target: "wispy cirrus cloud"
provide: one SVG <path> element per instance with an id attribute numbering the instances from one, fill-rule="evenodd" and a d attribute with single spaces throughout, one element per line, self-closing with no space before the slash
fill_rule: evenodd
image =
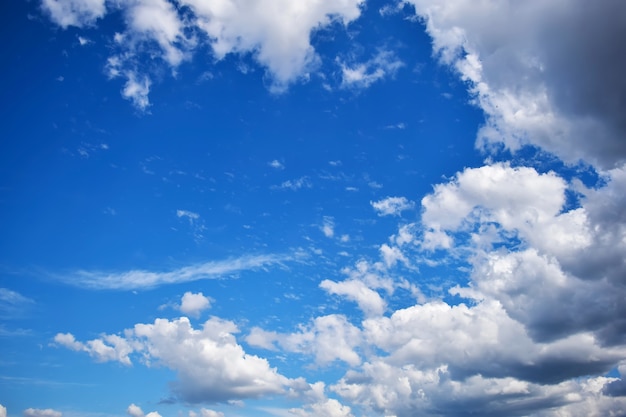
<path id="1" fill-rule="evenodd" d="M 148 289 L 163 285 L 183 283 L 207 279 L 215 279 L 251 270 L 255 270 L 277 265 L 291 260 L 291 256 L 285 255 L 253 255 L 196 264 L 168 271 L 152 271 L 137 269 L 121 272 L 115 272 L 80 270 L 66 274 L 58 279 L 68 284 L 94 290 L 125 290 Z"/>

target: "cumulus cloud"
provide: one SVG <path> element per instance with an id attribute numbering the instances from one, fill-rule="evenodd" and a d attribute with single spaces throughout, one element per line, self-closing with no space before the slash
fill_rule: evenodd
<path id="1" fill-rule="evenodd" d="M 320 60 L 310 42 L 311 32 L 338 22 L 345 26 L 359 17 L 363 0 L 343 0 L 328 2 L 309 0 L 295 3 L 289 0 L 265 0 L 252 7 L 244 0 L 224 0 L 216 2 L 208 2 L 200 0 L 181 0 L 175 3 L 165 0 L 137 0 L 128 2 L 110 2 L 110 8 L 121 11 L 125 25 L 123 31 L 110 35 L 115 42 L 116 50 L 109 59 L 109 68 L 112 60 L 116 65 L 108 70 L 111 77 L 123 77 L 126 81 L 121 96 L 131 101 L 136 108 L 146 111 L 150 105 L 149 96 L 151 83 L 148 67 L 140 65 L 142 55 L 147 53 L 150 58 L 159 58 L 175 73 L 178 66 L 183 62 L 190 59 L 194 52 L 208 45 L 214 58 L 219 61 L 229 54 L 237 54 L 251 57 L 266 70 L 271 91 L 279 93 L 298 80 L 307 78 L 310 72 L 317 68 Z M 54 23 L 64 28 L 71 26 L 83 27 L 95 24 L 98 19 L 104 17 L 108 11 L 104 0 L 42 0 L 42 8 Z M 397 64 L 387 63 L 387 67 L 391 68 Z"/>
<path id="2" fill-rule="evenodd" d="M 317 317 L 307 325 L 302 325 L 299 331 L 291 333 L 268 332 L 255 326 L 246 338 L 246 342 L 250 345 L 267 349 L 275 350 L 277 344 L 287 351 L 313 355 L 318 365 L 326 365 L 334 361 L 339 360 L 354 366 L 360 363 L 361 359 L 356 349 L 361 343 L 361 333 L 359 329 L 349 322 L 344 315 L 329 315 Z"/>
<path id="3" fill-rule="evenodd" d="M 58 411 L 51 409 L 43 409 L 29 408 L 23 411 L 23 413 L 24 417 L 61 417 L 62 413 Z"/>
<path id="4" fill-rule="evenodd" d="M 147 414 L 145 414 L 141 408 L 133 403 L 128 406 L 127 410 L 127 414 L 131 416 L 132 417 L 161 417 L 161 415 L 157 412 L 151 412 Z"/>
<path id="5" fill-rule="evenodd" d="M 375 209 L 379 216 L 387 216 L 392 215 L 397 216 L 401 215 L 401 212 L 407 210 L 414 208 L 414 203 L 410 201 L 405 197 L 388 197 L 378 201 L 371 201 L 370 203 L 374 209 Z"/>
<path id="6" fill-rule="evenodd" d="M 183 295 L 179 309 L 182 313 L 187 314 L 194 317 L 199 317 L 200 313 L 205 310 L 210 308 L 211 298 L 204 296 L 202 292 L 198 293 L 187 292 Z"/>
<path id="7" fill-rule="evenodd" d="M 6 407 L 4 407 L 1 403 L 0 405 L 0 417 L 5 417 L 7 416 L 7 412 Z"/>
<path id="8" fill-rule="evenodd" d="M 487 123 L 478 133 L 477 144 L 482 147 L 501 142 L 513 151 L 528 143 L 539 146 L 570 162 L 583 159 L 608 169 L 624 161 L 626 156 L 626 143 L 623 139 L 626 132 L 626 105 L 622 98 L 626 92 L 626 81 L 622 75 L 626 70 L 626 58 L 614 50 L 614 45 L 626 39 L 626 3 L 619 1 L 608 1 L 592 4 L 583 0 L 548 2 L 537 0 L 518 2 L 513 1 L 476 3 L 468 0 L 456 0 L 443 3 L 433 0 L 407 0 L 425 20 L 428 32 L 433 39 L 433 48 L 442 61 L 456 69 L 468 83 L 477 103 L 486 113 Z"/>
<path id="9" fill-rule="evenodd" d="M 141 270 L 134 270 L 116 273 L 112 272 L 90 271 L 80 270 L 60 278 L 59 279 L 69 284 L 96 290 L 104 289 L 125 290 L 152 288 L 162 285 L 195 281 L 203 279 L 213 279 L 249 270 L 253 270 L 278 264 L 289 260 L 289 256 L 265 255 L 247 256 L 228 260 L 211 262 L 189 266 L 166 272 L 156 272 Z"/>
<path id="10" fill-rule="evenodd" d="M 350 407 L 342 404 L 337 399 L 327 399 L 324 401 L 311 404 L 305 408 L 295 409 L 290 409 L 289 413 L 295 416 L 302 417 L 353 417 Z"/>
<path id="11" fill-rule="evenodd" d="M 213 317 L 206 321 L 201 328 L 195 329 L 185 316 L 176 320 L 158 319 L 153 323 L 146 324 L 140 323 L 124 332 L 124 336 L 108 335 L 86 342 L 77 342 L 72 334 L 57 334 L 55 342 L 71 349 L 87 352 L 99 361 L 117 361 L 127 365 L 131 364 L 131 355 L 135 355 L 148 366 L 156 365 L 168 367 L 176 372 L 178 379 L 171 385 L 174 394 L 182 400 L 193 403 L 208 402 L 221 402 L 229 400 L 251 398 L 283 392 L 288 379 L 277 372 L 265 359 L 246 353 L 233 335 L 240 331 L 233 322 Z M 142 410 L 132 404 L 128 411 L 133 417 Z"/>

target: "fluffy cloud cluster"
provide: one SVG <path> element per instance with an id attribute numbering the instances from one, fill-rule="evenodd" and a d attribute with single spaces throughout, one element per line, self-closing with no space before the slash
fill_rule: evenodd
<path id="1" fill-rule="evenodd" d="M 478 134 L 478 144 L 485 149 L 499 143 L 514 151 L 526 144 L 535 145 L 569 162 L 586 161 L 602 179 L 586 187 L 574 171 L 570 178 L 511 163 L 492 163 L 462 170 L 422 199 L 420 221 L 399 226 L 398 232 L 379 248 L 379 261 L 358 260 L 355 266 L 343 269 L 344 279 L 324 279 L 319 286 L 326 294 L 357 306 L 361 314 L 324 314 L 283 333 L 253 327 L 244 339 L 249 346 L 308 357 L 317 367 L 338 363 L 348 370 L 326 387 L 284 377 L 262 357 L 248 354 L 235 337 L 239 329 L 233 322 L 213 317 L 196 330 L 186 318 L 136 325 L 121 335 L 107 335 L 82 343 L 69 333 L 56 335 L 55 343 L 101 360 L 130 364 L 136 357 L 174 369 L 179 377 L 173 387 L 179 398 L 191 402 L 252 398 L 297 390 L 309 403 L 287 411 L 293 415 L 347 416 L 358 415 L 429 416 L 501 415 L 546 416 L 623 416 L 626 409 L 626 284 L 626 183 L 625 58 L 614 46 L 626 38 L 626 3 L 619 1 L 587 2 L 582 0 L 540 1 L 407 0 L 424 20 L 440 62 L 453 67 L 468 84 L 477 104 L 486 113 L 486 123 Z M 359 16 L 358 1 L 318 2 L 261 1 L 256 8 L 235 0 L 209 2 L 179 1 L 192 9 L 196 37 L 206 34 L 216 56 L 252 52 L 273 76 L 278 89 L 300 76 L 316 62 L 308 38 L 311 30 L 336 18 L 347 22 Z M 167 62 L 175 68 L 196 41 L 183 33 L 173 3 L 136 1 L 127 8 L 129 32 L 119 36 L 137 39 L 138 33 L 156 42 Z M 210 265 L 158 275 L 140 271 L 125 275 L 83 276 L 83 282 L 114 288 L 132 288 L 139 283 L 181 282 L 204 276 L 218 266 Z M 64 1 L 66 20 L 49 10 L 56 23 L 92 24 L 101 14 L 84 12 L 87 2 Z M 415 205 L 406 197 L 391 197 L 370 203 L 379 216 L 398 216 Z M 434 284 L 416 266 L 438 266 L 447 262 L 462 266 Z M 344 76 L 360 82 L 375 82 L 377 72 L 372 66 L 345 67 Z M 203 294 L 190 294 L 179 309 L 193 315 L 209 305 Z M 333 238 L 334 222 L 326 217 L 321 231 Z M 412 299 L 403 306 L 391 302 L 401 291 Z M 244 263 L 244 268 L 275 262 L 267 259 Z M 303 184 L 288 182 L 280 187 L 297 190 Z M 119 71 L 132 60 L 124 58 Z M 328 398 L 326 389 L 338 398 Z"/>
<path id="2" fill-rule="evenodd" d="M 180 63 L 190 59 L 194 52 L 203 45 L 208 45 L 215 59 L 220 60 L 229 54 L 251 55 L 256 62 L 266 69 L 273 91 L 281 92 L 296 80 L 304 78 L 317 67 L 319 59 L 310 42 L 311 32 L 338 22 L 347 24 L 360 16 L 363 0 L 316 1 L 266 0 L 255 2 L 244 0 L 224 0 L 214 1 L 192 0 L 136 0 L 125 2 L 110 0 L 42 0 L 42 7 L 52 21 L 64 28 L 71 26 L 81 27 L 93 25 L 109 11 L 118 10 L 122 12 L 126 31 L 112 35 L 118 50 L 108 60 L 107 68 L 110 78 L 122 77 L 126 82 L 121 94 L 132 102 L 136 107 L 145 111 L 151 106 L 148 96 L 152 82 L 146 68 L 141 67 L 141 51 L 149 50 L 152 57 L 158 57 L 175 72 Z M 388 71 L 393 71 L 397 64 L 387 59 L 379 58 L 377 62 Z"/>
<path id="3" fill-rule="evenodd" d="M 87 352 L 98 361 L 118 361 L 126 365 L 131 365 L 131 355 L 138 355 L 147 366 L 156 365 L 165 366 L 177 372 L 178 379 L 173 386 L 174 393 L 182 400 L 194 403 L 207 401 L 214 402 L 255 397 L 283 392 L 288 379 L 281 375 L 262 358 L 246 353 L 241 345 L 237 343 L 234 334 L 238 332 L 237 326 L 232 322 L 213 317 L 206 321 L 200 330 L 193 328 L 188 319 L 184 317 L 175 320 L 159 319 L 149 324 L 138 324 L 124 332 L 124 336 L 108 335 L 84 343 L 76 341 L 72 334 L 58 334 L 55 338 L 56 343 L 71 349 Z"/>
<path id="4" fill-rule="evenodd" d="M 626 40 L 626 3 L 616 0 L 589 3 L 583 0 L 569 0 L 554 2 L 535 0 L 519 2 L 513 0 L 476 2 L 469 0 L 457 0 L 442 2 L 431 0 L 406 0 L 426 22 L 428 32 L 433 39 L 434 51 L 444 63 L 453 66 L 470 85 L 477 103 L 486 113 L 487 123 L 478 133 L 478 144 L 483 147 L 499 142 L 514 150 L 525 144 L 534 144 L 573 163 L 581 159 L 609 169 L 626 158 L 626 143 L 623 139 L 626 133 L 626 103 L 623 98 L 626 91 L 626 81 L 622 75 L 626 69 L 626 57 L 615 47 Z"/>

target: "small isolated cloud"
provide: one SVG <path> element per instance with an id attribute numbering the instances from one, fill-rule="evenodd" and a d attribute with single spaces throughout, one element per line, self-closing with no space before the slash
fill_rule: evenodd
<path id="1" fill-rule="evenodd" d="M 81 46 L 84 46 L 89 44 L 93 42 L 89 39 L 81 36 L 77 36 L 78 41 Z"/>
<path id="2" fill-rule="evenodd" d="M 326 237 L 330 238 L 334 237 L 334 221 L 332 217 L 324 217 L 323 223 L 320 227 L 323 233 Z"/>
<path id="3" fill-rule="evenodd" d="M 24 409 L 23 416 L 26 417 L 61 417 L 62 413 L 58 411 L 51 409 L 43 409 L 29 408 L 25 410 Z"/>
<path id="4" fill-rule="evenodd" d="M 198 293 L 186 292 L 182 297 L 180 306 L 178 307 L 181 312 L 185 314 L 189 315 L 193 317 L 199 317 L 201 312 L 205 310 L 210 308 L 211 302 L 211 298 L 204 296 L 202 292 Z"/>
<path id="5" fill-rule="evenodd" d="M 401 215 L 401 211 L 412 209 L 414 206 L 414 202 L 408 200 L 404 197 L 389 197 L 375 202 L 371 201 L 370 203 L 377 212 L 379 216 L 384 216 L 393 215 L 397 216 Z"/>
<path id="6" fill-rule="evenodd" d="M 189 219 L 190 222 L 192 222 L 199 219 L 201 217 L 197 213 L 185 210 L 177 210 L 176 213 L 177 217 L 181 218 L 185 218 Z"/>
<path id="7" fill-rule="evenodd" d="M 386 77 L 393 77 L 398 70 L 405 65 L 390 51 L 381 50 L 374 58 L 364 63 L 351 65 L 340 62 L 342 73 L 342 87 L 347 88 L 366 88 L 375 82 Z"/>
<path id="8" fill-rule="evenodd" d="M 281 170 L 285 168 L 284 165 L 284 164 L 277 160 L 274 160 L 270 162 L 269 161 L 268 165 L 273 168 L 276 169 Z"/>
<path id="9" fill-rule="evenodd" d="M 5 406 L 4 408 L 4 406 L 0 404 L 0 417 L 6 417 L 7 415 L 7 411 Z"/>

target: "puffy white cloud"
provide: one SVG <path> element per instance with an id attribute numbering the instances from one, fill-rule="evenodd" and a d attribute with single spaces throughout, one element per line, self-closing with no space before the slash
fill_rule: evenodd
<path id="1" fill-rule="evenodd" d="M 526 143 L 535 144 L 571 162 L 581 159 L 609 168 L 626 158 L 626 143 L 623 139 L 626 129 L 623 116 L 626 112 L 626 105 L 622 99 L 626 91 L 626 81 L 622 75 L 626 70 L 626 58 L 615 50 L 615 45 L 626 38 L 626 4 L 619 1 L 608 1 L 592 4 L 584 0 L 567 0 L 556 2 L 537 0 L 526 1 L 476 2 L 469 0 L 456 0 L 443 3 L 435 0 L 407 0 L 425 20 L 428 32 L 433 39 L 433 47 L 444 63 L 453 66 L 468 83 L 477 103 L 487 114 L 487 124 L 477 133 L 479 146 L 501 143 L 514 150 Z"/>
<path id="2" fill-rule="evenodd" d="M 204 279 L 210 279 L 247 270 L 252 270 L 273 265 L 291 259 L 287 256 L 265 255 L 249 256 L 221 261 L 210 262 L 189 266 L 166 272 L 156 272 L 141 270 L 133 270 L 117 273 L 111 273 L 96 271 L 88 271 L 80 270 L 59 279 L 69 284 L 92 289 L 105 289 L 128 290 L 146 288 L 151 288 L 161 285 L 188 282 Z"/>
<path id="3" fill-rule="evenodd" d="M 388 197 L 384 199 L 374 202 L 369 202 L 372 206 L 377 212 L 379 216 L 395 215 L 398 216 L 400 215 L 402 211 L 412 209 L 415 204 L 404 197 Z"/>
<path id="4" fill-rule="evenodd" d="M 6 417 L 7 415 L 7 411 L 6 407 L 4 407 L 1 403 L 0 405 L 0 417 Z"/>
<path id="5" fill-rule="evenodd" d="M 205 310 L 210 308 L 211 298 L 204 296 L 202 292 L 198 293 L 187 292 L 183 295 L 179 309 L 182 313 L 190 315 L 194 317 L 199 317 L 200 313 Z"/>
<path id="6" fill-rule="evenodd" d="M 302 325 L 299 331 L 289 334 L 280 334 L 276 332 L 268 332 L 258 328 L 253 328 L 246 340 L 250 345 L 275 350 L 275 342 L 289 352 L 305 353 L 313 355 L 317 364 L 326 365 L 336 360 L 340 360 L 351 365 L 358 365 L 361 361 L 356 349 L 361 343 L 361 334 L 359 329 L 348 321 L 344 315 L 328 315 L 317 317 L 307 326 Z"/>
<path id="7" fill-rule="evenodd" d="M 73 335 L 69 333 L 58 333 L 54 339 L 55 343 L 75 351 L 83 351 L 88 353 L 98 361 L 102 362 L 113 361 L 118 361 L 126 365 L 131 365 L 131 361 L 129 355 L 133 352 L 134 348 L 127 340 L 117 335 L 105 335 L 100 338 L 91 340 L 85 343 L 77 341 Z"/>
<path id="8" fill-rule="evenodd" d="M 161 416 L 158 412 L 154 411 L 147 414 L 145 414 L 141 408 L 133 403 L 128 406 L 127 410 L 127 414 L 128 414 L 132 417 L 161 417 Z"/>
<path id="9" fill-rule="evenodd" d="M 151 80 L 146 76 L 139 75 L 132 71 L 125 72 L 127 80 L 122 91 L 122 96 L 131 101 L 136 108 L 142 111 L 147 111 L 150 105 L 150 102 L 148 97 L 150 90 Z"/>
<path id="10" fill-rule="evenodd" d="M 262 65 L 267 68 L 273 82 L 273 90 L 282 91 L 287 85 L 304 76 L 316 66 L 317 58 L 309 39 L 312 30 L 326 26 L 335 21 L 339 21 L 346 24 L 360 16 L 361 0 L 343 0 L 328 2 L 308 0 L 295 3 L 289 0 L 265 0 L 252 4 L 243 0 L 224 0 L 208 2 L 200 0 L 182 0 L 181 3 L 190 6 L 196 16 L 195 24 L 207 35 L 214 54 L 219 59 L 230 53 L 253 53 L 256 60 Z"/>
<path id="11" fill-rule="evenodd" d="M 378 292 L 370 288 L 363 281 L 352 279 L 336 282 L 329 280 L 323 280 L 319 286 L 330 294 L 344 296 L 349 300 L 356 302 L 361 310 L 367 315 L 380 315 L 385 311 L 386 304 Z"/>
<path id="12" fill-rule="evenodd" d="M 621 277 L 626 273 L 626 262 L 622 254 L 626 249 L 626 214 L 623 191 L 626 187 L 624 168 L 616 168 L 606 173 L 606 185 L 591 190 L 578 188 L 584 193 L 579 207 L 564 212 L 565 195 L 568 185 L 554 173 L 540 174 L 531 168 L 513 168 L 507 165 L 498 164 L 462 171 L 448 183 L 436 186 L 434 193 L 423 199 L 424 248 L 449 248 L 457 236 L 459 245 L 472 252 L 472 289 L 481 292 L 477 297 L 490 297 L 498 300 L 512 317 L 526 325 L 531 335 L 541 340 L 558 338 L 581 331 L 593 331 L 607 343 L 622 343 L 626 309 L 617 300 L 626 296 Z M 518 239 L 519 250 L 492 250 L 495 243 L 510 243 L 512 239 Z"/>
<path id="13" fill-rule="evenodd" d="M 326 399 L 326 401 L 310 404 L 306 408 L 296 409 L 290 409 L 289 412 L 294 415 L 300 417 L 353 417 L 350 406 L 345 406 L 335 399 Z"/>
<path id="14" fill-rule="evenodd" d="M 42 8 L 56 24 L 64 28 L 71 26 L 81 27 L 86 26 L 93 25 L 97 19 L 102 18 L 106 13 L 105 0 L 42 0 Z"/>
<path id="15" fill-rule="evenodd" d="M 150 105 L 149 96 L 151 82 L 147 68 L 140 65 L 142 54 L 147 53 L 153 58 L 161 58 L 175 73 L 178 66 L 204 44 L 209 46 L 214 57 L 219 60 L 230 54 L 249 55 L 266 70 L 272 91 L 281 92 L 298 79 L 306 79 L 311 71 L 317 69 L 319 58 L 310 42 L 311 32 L 337 22 L 346 25 L 360 16 L 363 0 L 341 0 L 330 2 L 311 0 L 295 2 L 288 0 L 265 0 L 252 4 L 245 0 L 222 0 L 209 2 L 202 0 L 182 0 L 175 2 L 163 0 L 110 1 L 110 7 L 121 11 L 125 25 L 124 30 L 113 36 L 118 50 L 109 60 L 109 75 L 113 77 L 120 76 L 127 80 L 121 94 L 133 103 L 139 110 L 146 111 Z M 42 6 L 53 22 L 63 27 L 91 25 L 106 14 L 105 0 L 42 0 Z M 394 71 L 399 64 L 383 55 L 373 61 L 388 72 Z M 111 60 L 116 64 L 112 69 Z"/>
<path id="16" fill-rule="evenodd" d="M 206 321 L 201 329 L 194 329 L 186 317 L 174 320 L 158 319 L 152 324 L 138 324 L 124 332 L 124 336 L 109 335 L 84 343 L 75 341 L 74 336 L 67 334 L 60 334 L 55 337 L 56 342 L 71 349 L 85 351 L 100 361 L 118 361 L 125 364 L 130 364 L 130 354 L 136 353 L 147 366 L 154 364 L 167 367 L 175 371 L 178 378 L 171 386 L 176 396 L 182 400 L 193 403 L 206 402 L 214 402 L 257 397 L 264 395 L 282 393 L 289 380 L 268 365 L 267 360 L 254 355 L 247 354 L 237 342 L 234 335 L 239 331 L 236 325 L 232 322 L 213 317 Z M 129 413 L 139 413 L 140 409 L 130 406 Z"/>
<path id="17" fill-rule="evenodd" d="M 62 413 L 58 411 L 51 409 L 43 409 L 29 408 L 23 411 L 23 413 L 24 417 L 61 417 Z"/>

